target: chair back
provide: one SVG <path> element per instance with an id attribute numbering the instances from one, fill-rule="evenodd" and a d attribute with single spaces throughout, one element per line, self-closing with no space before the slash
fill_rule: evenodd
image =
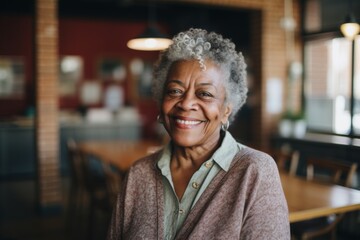
<path id="1" fill-rule="evenodd" d="M 86 188 L 90 198 L 90 200 L 94 206 L 100 208 L 104 210 L 111 210 L 115 202 L 118 193 L 120 189 L 121 179 L 121 175 L 108 163 L 101 160 L 96 157 L 89 154 L 84 154 L 84 174 L 86 182 Z"/>
<path id="2" fill-rule="evenodd" d="M 84 171 L 83 167 L 84 163 L 82 155 L 79 149 L 77 144 L 74 139 L 68 139 L 66 143 L 67 147 L 67 153 L 68 157 L 67 161 L 69 172 L 70 185 L 67 194 L 67 217 L 67 228 L 71 234 L 82 234 L 78 232 L 78 231 L 83 221 L 83 213 L 87 208 L 88 198 L 86 190 L 85 181 Z"/>
<path id="3" fill-rule="evenodd" d="M 357 164 L 338 160 L 323 159 L 315 158 L 308 158 L 307 161 L 306 176 L 308 180 L 314 180 L 327 181 L 336 184 L 342 185 L 348 187 L 352 187 L 352 181 L 357 169 Z"/>
<path id="4" fill-rule="evenodd" d="M 116 170 L 113 166 L 108 163 L 102 162 L 102 166 L 105 176 L 106 187 L 107 193 L 109 200 L 111 206 L 115 205 L 118 193 L 119 193 L 123 176 L 120 172 Z"/>
<path id="5" fill-rule="evenodd" d="M 84 172 L 83 167 L 84 163 L 83 158 L 79 150 L 78 149 L 77 144 L 74 139 L 70 139 L 67 141 L 68 163 L 70 174 L 71 182 L 77 187 L 83 187 L 85 183 L 84 178 Z"/>
<path id="6" fill-rule="evenodd" d="M 297 170 L 299 162 L 300 155 L 299 151 L 293 150 L 285 146 L 284 146 L 275 152 L 274 156 L 273 156 L 280 171 L 284 171 L 288 172 L 292 176 L 296 175 Z"/>

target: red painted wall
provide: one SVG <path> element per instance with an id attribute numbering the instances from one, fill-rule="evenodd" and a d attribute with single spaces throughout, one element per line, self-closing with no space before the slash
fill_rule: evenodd
<path id="1" fill-rule="evenodd" d="M 126 65 L 132 58 L 141 58 L 146 60 L 153 61 L 157 58 L 159 52 L 145 52 L 135 51 L 127 48 L 126 43 L 129 39 L 140 34 L 145 27 L 145 22 L 129 22 L 109 20 L 75 19 L 60 19 L 59 24 L 59 55 L 77 55 L 82 57 L 84 66 L 83 73 L 83 81 L 93 80 L 98 78 L 97 68 L 99 59 L 103 57 L 113 57 L 122 59 Z M 22 56 L 25 60 L 25 85 L 26 89 L 24 98 L 6 98 L 0 99 L 0 117 L 6 117 L 23 114 L 28 106 L 33 104 L 34 89 L 33 70 L 33 16 L 8 16 L 0 16 L 0 55 L 11 56 Z M 76 109 L 80 103 L 77 95 L 73 96 L 63 97 L 59 100 L 59 107 L 62 109 Z M 127 105 L 131 103 L 136 104 L 140 99 L 134 99 L 131 93 L 133 84 L 129 75 L 121 85 L 125 88 L 125 97 Z M 112 82 L 103 82 L 104 87 Z"/>
<path id="2" fill-rule="evenodd" d="M 153 61 L 157 58 L 159 52 L 145 52 L 135 51 L 127 48 L 126 44 L 129 39 L 141 33 L 145 27 L 145 23 L 135 23 L 100 20 L 63 19 L 61 19 L 59 26 L 59 51 L 60 55 L 78 55 L 83 57 L 84 63 L 84 81 L 98 78 L 97 68 L 98 61 L 104 57 L 113 57 L 122 59 L 126 66 L 132 58 L 140 58 Z M 131 95 L 132 87 L 131 77 L 128 74 L 126 81 L 120 85 L 124 86 L 126 103 L 135 102 Z M 65 98 L 60 100 L 60 108 L 75 108 L 78 104 L 77 99 Z M 105 87 L 108 83 L 109 82 L 104 82 Z"/>
<path id="3" fill-rule="evenodd" d="M 0 118 L 4 117 L 8 117 L 16 115 L 24 114 L 26 108 L 33 98 L 33 77 L 32 79 L 33 71 L 33 56 L 32 45 L 33 39 L 32 35 L 33 31 L 33 21 L 31 16 L 4 16 L 0 15 L 0 55 L 22 57 L 25 62 L 25 83 L 24 90 L 25 94 L 23 97 L 7 98 L 0 98 Z"/>
<path id="4" fill-rule="evenodd" d="M 146 26 L 145 22 L 128 22 L 113 20 L 83 19 L 73 18 L 59 19 L 59 56 L 66 55 L 77 55 L 82 57 L 83 61 L 83 77 L 78 85 L 83 81 L 98 79 L 97 65 L 99 60 L 103 57 L 113 57 L 122 59 L 126 66 L 132 58 L 140 58 L 149 61 L 155 61 L 159 52 L 144 52 L 132 50 L 126 47 L 126 43 L 129 39 L 140 34 Z M 20 56 L 24 58 L 25 62 L 25 93 L 23 97 L 17 98 L 0 98 L 0 119 L 7 119 L 25 114 L 28 108 L 34 105 L 34 91 L 33 62 L 34 55 L 33 46 L 33 16 L 7 15 L 9 16 L 0 16 L 0 56 Z M 150 136 L 153 132 L 153 127 L 157 112 L 156 105 L 150 100 L 137 97 L 132 95 L 134 84 L 128 73 L 126 80 L 119 84 L 124 88 L 125 94 L 125 104 L 136 106 L 139 110 L 140 114 L 144 116 L 145 123 L 144 136 Z M 76 109 L 81 106 L 78 95 L 77 95 L 63 97 L 59 98 L 59 109 Z M 103 81 L 103 88 L 115 82 Z M 101 106 L 100 102 L 96 107 Z"/>

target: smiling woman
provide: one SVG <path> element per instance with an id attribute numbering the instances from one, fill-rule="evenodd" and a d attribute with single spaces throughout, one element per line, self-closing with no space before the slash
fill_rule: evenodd
<path id="1" fill-rule="evenodd" d="M 170 142 L 159 151 L 138 161 L 129 171 L 123 184 L 113 216 L 109 231 L 108 239 L 223 239 L 290 239 L 287 204 L 282 189 L 278 171 L 274 160 L 268 155 L 237 142 L 227 130 L 240 108 L 245 102 L 247 93 L 245 64 L 242 54 L 235 50 L 235 44 L 218 34 L 200 29 L 190 29 L 176 35 L 171 46 L 162 52 L 154 70 L 153 93 L 160 109 L 159 122 L 163 124 L 170 137 Z"/>

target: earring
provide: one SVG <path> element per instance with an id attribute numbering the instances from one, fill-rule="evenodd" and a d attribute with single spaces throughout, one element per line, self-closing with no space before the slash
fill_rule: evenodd
<path id="1" fill-rule="evenodd" d="M 229 121 L 227 120 L 228 121 L 224 124 L 221 124 L 221 129 L 225 132 L 228 130 L 229 126 Z"/>
<path id="2" fill-rule="evenodd" d="M 160 115 L 158 115 L 157 118 L 157 122 L 161 124 L 163 123 L 163 121 Z"/>

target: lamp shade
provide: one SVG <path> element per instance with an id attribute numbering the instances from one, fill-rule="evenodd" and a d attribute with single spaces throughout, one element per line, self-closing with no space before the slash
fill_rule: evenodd
<path id="1" fill-rule="evenodd" d="M 352 15 L 347 15 L 347 16 L 344 23 L 340 26 L 340 29 L 343 35 L 347 38 L 351 40 L 353 40 L 358 33 L 359 35 L 360 30 L 360 26 L 356 21 L 354 16 Z"/>
<path id="2" fill-rule="evenodd" d="M 132 39 L 127 42 L 127 46 L 131 49 L 137 50 L 148 51 L 153 51 L 162 50 L 168 48 L 172 41 L 171 39 L 166 38 L 166 36 L 159 31 L 155 26 L 148 26 L 142 34 L 136 38 Z"/>

